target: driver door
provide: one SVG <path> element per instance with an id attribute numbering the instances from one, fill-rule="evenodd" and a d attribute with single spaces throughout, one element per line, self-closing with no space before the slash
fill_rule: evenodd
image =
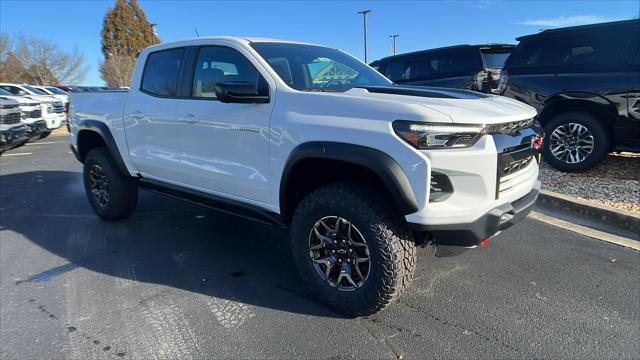
<path id="1" fill-rule="evenodd" d="M 273 109 L 273 102 L 262 104 L 221 103 L 216 97 L 214 87 L 218 82 L 233 82 L 256 83 L 264 79 L 253 63 L 239 51 L 230 47 L 216 45 L 195 47 L 193 70 L 189 75 L 191 90 L 189 97 L 179 102 L 178 113 L 182 122 L 180 131 L 181 139 L 181 169 L 184 181 L 189 185 L 208 192 L 266 203 L 270 202 L 269 159 L 269 134 L 270 116 Z M 274 86 L 270 86 L 272 99 Z"/>

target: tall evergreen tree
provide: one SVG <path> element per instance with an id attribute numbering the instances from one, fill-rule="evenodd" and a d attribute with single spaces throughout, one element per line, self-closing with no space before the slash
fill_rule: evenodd
<path id="1" fill-rule="evenodd" d="M 116 0 L 115 7 L 109 9 L 104 19 L 102 34 L 102 51 L 106 60 L 100 66 L 101 77 L 110 86 L 128 86 L 135 61 L 140 51 L 150 45 L 159 43 L 160 39 L 156 36 L 152 25 L 148 21 L 144 12 L 135 0 Z"/>

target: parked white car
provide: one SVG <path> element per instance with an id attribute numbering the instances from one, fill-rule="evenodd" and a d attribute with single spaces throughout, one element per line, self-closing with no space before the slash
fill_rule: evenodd
<path id="1" fill-rule="evenodd" d="M 69 102 L 68 93 L 58 88 L 51 86 L 44 86 L 28 85 L 27 88 L 32 88 L 40 91 L 47 95 L 52 96 L 62 101 L 66 111 Z"/>
<path id="2" fill-rule="evenodd" d="M 129 91 L 72 93 L 70 111 L 72 150 L 84 165 L 85 190 L 93 209 L 101 218 L 112 221 L 127 217 L 136 209 L 138 186 L 289 229 L 291 257 L 306 284 L 327 304 L 346 314 L 361 315 L 372 314 L 388 305 L 409 285 L 416 265 L 416 244 L 456 245 L 461 248 L 486 246 L 490 238 L 524 218 L 537 200 L 540 184 L 537 179 L 541 130 L 535 120 L 536 110 L 512 99 L 465 90 L 397 86 L 367 65 L 340 50 L 315 45 L 263 39 L 220 37 L 194 39 L 149 47 L 140 53 Z"/>
<path id="3" fill-rule="evenodd" d="M 0 89 L 0 99 L 5 99 L 15 101 L 19 106 L 21 123 L 27 126 L 27 134 L 31 140 L 34 140 L 46 137 L 50 134 L 51 130 L 47 129 L 46 123 L 42 117 L 42 109 L 41 102 L 22 96 L 17 96 L 10 93 L 1 88 Z"/>
<path id="4" fill-rule="evenodd" d="M 24 96 L 41 102 L 42 117 L 45 120 L 47 129 L 52 130 L 59 128 L 64 125 L 66 119 L 66 115 L 62 101 L 50 95 L 44 94 L 40 91 L 36 89 L 29 89 L 27 85 L 10 84 L 6 83 L 0 83 L 0 88 L 7 91 L 12 94 L 18 96 Z"/>

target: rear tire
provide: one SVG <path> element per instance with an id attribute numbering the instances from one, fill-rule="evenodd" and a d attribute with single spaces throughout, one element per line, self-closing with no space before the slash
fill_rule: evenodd
<path id="1" fill-rule="evenodd" d="M 126 218 L 135 210 L 138 198 L 138 194 L 137 179 L 122 175 L 119 171 L 111 157 L 110 153 L 104 148 L 96 148 L 89 151 L 84 162 L 83 175 L 86 194 L 93 209 L 100 218 L 109 221 L 114 221 Z"/>
<path id="2" fill-rule="evenodd" d="M 293 258 L 302 277 L 309 289 L 328 305 L 342 313 L 354 316 L 364 316 L 378 312 L 396 299 L 410 285 L 416 265 L 416 247 L 410 232 L 403 218 L 394 209 L 393 202 L 379 191 L 375 191 L 361 184 L 342 183 L 327 186 L 317 189 L 302 200 L 295 213 L 291 224 L 290 239 Z M 324 241 L 319 241 L 315 229 L 319 230 Z M 326 249 L 312 250 L 325 242 Z M 355 257 L 348 258 L 353 251 L 361 253 Z M 345 237 L 347 229 L 351 229 L 350 236 Z M 366 252 L 361 246 L 366 243 Z M 348 280 L 342 273 L 350 275 Z M 330 228 L 340 230 L 330 232 Z M 328 238 L 334 239 L 332 245 Z M 348 242 L 356 247 L 350 248 Z M 346 269 L 347 261 L 351 261 Z M 344 244 L 346 237 L 348 243 Z"/>
<path id="3" fill-rule="evenodd" d="M 576 111 L 563 113 L 553 118 L 545 127 L 546 136 L 542 152 L 546 162 L 558 170 L 566 172 L 580 172 L 588 170 L 599 164 L 611 149 L 611 139 L 604 126 L 590 113 Z"/>

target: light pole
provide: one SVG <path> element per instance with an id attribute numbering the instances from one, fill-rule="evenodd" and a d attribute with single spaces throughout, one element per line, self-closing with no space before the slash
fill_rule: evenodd
<path id="1" fill-rule="evenodd" d="M 367 14 L 373 11 L 371 10 L 364 10 L 357 13 L 363 15 L 364 23 L 364 62 L 368 64 L 367 57 Z"/>
<path id="2" fill-rule="evenodd" d="M 400 36 L 401 35 L 395 34 L 391 35 L 388 36 L 391 38 L 392 38 L 392 55 L 396 55 L 396 38 Z"/>
<path id="3" fill-rule="evenodd" d="M 158 24 L 156 23 L 149 23 L 149 25 L 152 29 L 154 37 L 153 42 L 154 46 L 156 43 L 157 38 L 158 40 L 157 34 L 157 32 L 156 28 Z"/>

